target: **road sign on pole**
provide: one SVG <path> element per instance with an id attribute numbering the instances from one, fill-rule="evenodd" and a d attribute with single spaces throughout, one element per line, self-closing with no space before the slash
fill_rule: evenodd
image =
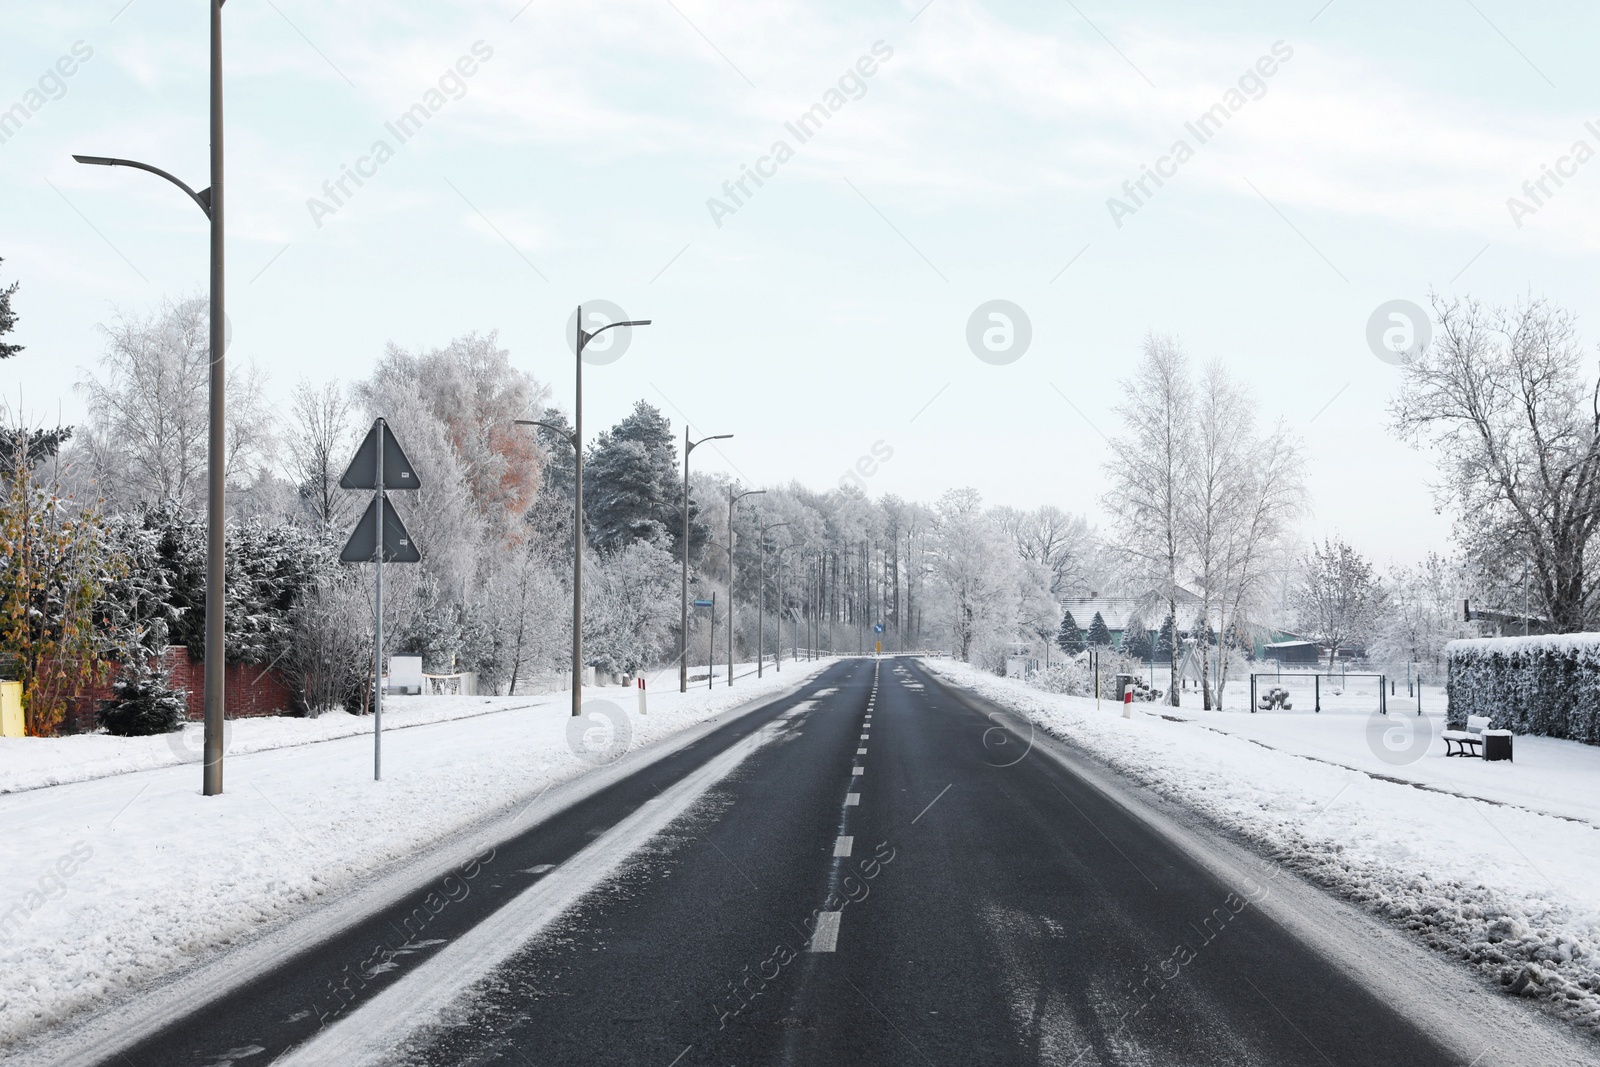
<path id="1" fill-rule="evenodd" d="M 341 487 L 351 489 L 373 489 L 374 497 L 341 554 L 341 562 L 375 562 L 375 609 L 373 698 L 374 720 L 374 780 L 381 780 L 381 718 L 383 662 L 383 562 L 420 563 L 420 553 L 385 495 L 385 489 L 414 490 L 420 488 L 420 480 L 394 436 L 387 432 L 386 420 L 380 417 L 375 422 L 340 481 Z"/>
<path id="2" fill-rule="evenodd" d="M 383 563 L 420 563 L 420 553 L 391 502 L 384 498 L 382 504 L 384 518 L 382 542 Z M 369 505 L 341 553 L 341 563 L 374 562 L 377 550 L 376 520 L 378 501 L 374 500 Z"/>
<path id="3" fill-rule="evenodd" d="M 873 629 L 876 634 L 882 634 L 885 628 L 883 623 L 874 623 Z"/>
<path id="4" fill-rule="evenodd" d="M 380 476 L 385 483 L 383 488 L 390 490 L 414 490 L 420 488 L 419 478 L 392 432 L 387 432 L 386 421 L 380 418 L 376 420 L 340 481 L 341 488 L 350 489 L 377 489 Z M 379 465 L 380 439 L 383 463 Z"/>

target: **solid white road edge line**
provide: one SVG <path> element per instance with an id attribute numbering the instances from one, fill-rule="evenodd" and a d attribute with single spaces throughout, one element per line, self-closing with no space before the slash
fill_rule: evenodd
<path id="1" fill-rule="evenodd" d="M 378 1063 L 409 1034 L 432 1023 L 449 1004 L 485 974 L 517 952 L 588 892 L 599 884 L 765 742 L 758 733 L 739 742 L 667 790 L 660 805 L 639 808 L 553 872 L 518 895 L 396 983 L 317 1036 L 274 1062 L 276 1067 L 302 1067 L 335 1063 L 352 1066 Z"/>

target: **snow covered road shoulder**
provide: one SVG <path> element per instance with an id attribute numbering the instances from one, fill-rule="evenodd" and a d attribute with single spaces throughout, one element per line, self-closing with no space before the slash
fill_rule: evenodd
<path id="1" fill-rule="evenodd" d="M 370 884 L 406 860 L 493 818 L 529 805 L 546 790 L 597 769 L 591 738 L 568 736 L 567 693 L 499 700 L 511 706 L 485 713 L 481 697 L 413 711 L 440 720 L 390 731 L 390 709 L 385 708 L 384 781 L 373 782 L 370 721 L 340 715 L 314 720 L 238 721 L 226 770 L 227 793 L 208 799 L 199 794 L 200 767 L 189 763 L 134 770 L 153 742 L 167 750 L 166 739 L 48 739 L 24 769 L 5 772 L 14 784 L 43 773 L 72 776 L 52 741 L 82 740 L 99 777 L 0 795 L 5 836 L 0 842 L 0 1047 L 199 962 Z M 782 673 L 738 677 L 735 686 L 650 693 L 648 715 L 639 717 L 632 689 L 587 690 L 585 700 L 607 700 L 624 712 L 633 752 L 661 741 L 667 751 L 722 714 L 760 697 L 776 695 L 814 676 L 834 661 L 785 664 Z M 260 741 L 262 750 L 240 752 L 240 739 Z M 402 724 L 407 713 L 402 704 L 393 717 Z"/>
<path id="2" fill-rule="evenodd" d="M 1470 965 L 1514 994 L 1536 999 L 1558 1015 L 1591 1031 L 1600 1031 L 1600 829 L 1587 821 L 1427 790 L 1369 772 L 1266 747 L 1265 742 L 1163 717 L 1159 705 L 1140 705 L 1132 720 L 1121 718 L 1121 705 L 1107 702 L 1098 712 L 1093 699 L 1054 695 L 950 661 L 928 660 L 925 667 L 1012 710 L 1146 787 L 1182 803 L 1288 865 Z M 1497 769 L 1476 761 L 1460 761 L 1452 775 Z M 1590 781 L 1589 794 L 1600 792 L 1600 781 Z"/>

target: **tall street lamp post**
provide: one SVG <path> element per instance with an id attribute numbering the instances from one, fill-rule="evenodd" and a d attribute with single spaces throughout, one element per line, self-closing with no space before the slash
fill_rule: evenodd
<path id="1" fill-rule="evenodd" d="M 764 638 L 764 608 L 766 596 L 765 575 L 765 538 L 767 531 L 776 528 L 790 526 L 790 522 L 779 522 L 758 527 L 759 564 L 758 569 L 758 643 L 757 670 L 758 678 L 763 677 L 764 653 L 765 649 Z M 780 626 L 779 648 L 781 656 L 781 613 Z"/>
<path id="2" fill-rule="evenodd" d="M 688 607 L 687 583 L 688 569 L 687 565 L 690 542 L 689 471 L 689 457 L 695 447 L 707 441 L 732 438 L 732 434 L 713 435 L 691 442 L 687 425 L 685 429 L 684 476 L 682 507 L 682 531 L 680 548 L 682 558 L 680 608 L 680 692 L 687 692 L 687 629 Z"/>
<path id="3" fill-rule="evenodd" d="M 735 504 L 747 496 L 764 494 L 766 490 L 753 490 L 735 494 L 734 486 L 730 483 L 729 490 L 728 542 L 727 550 L 728 562 L 728 674 L 727 683 L 730 688 L 733 684 L 734 672 L 734 650 L 733 645 L 735 604 L 734 581 L 734 559 L 733 555 L 734 537 L 733 521 Z"/>
<path id="4" fill-rule="evenodd" d="M 609 323 L 592 332 L 585 330 L 582 308 L 580 304 L 577 309 L 574 341 L 575 359 L 575 387 L 574 428 L 568 437 L 575 451 L 574 562 L 573 570 L 572 653 L 572 687 L 571 716 L 581 717 L 583 670 L 582 637 L 582 563 L 585 534 L 583 500 L 583 463 L 582 430 L 583 425 L 582 382 L 583 352 L 588 343 L 601 333 L 614 328 L 650 325 L 652 320 L 632 320 Z M 560 428 L 537 422 L 563 434 Z"/>
<path id="5" fill-rule="evenodd" d="M 224 577 L 225 371 L 226 328 L 224 280 L 224 185 L 221 11 L 224 0 L 210 0 L 210 187 L 197 192 L 168 172 L 146 164 L 119 158 L 73 155 L 82 164 L 133 168 L 156 174 L 182 189 L 206 214 L 210 222 L 210 344 L 207 482 L 208 489 L 205 616 L 203 795 L 210 796 L 223 793 L 223 738 L 225 707 L 225 592 Z"/>

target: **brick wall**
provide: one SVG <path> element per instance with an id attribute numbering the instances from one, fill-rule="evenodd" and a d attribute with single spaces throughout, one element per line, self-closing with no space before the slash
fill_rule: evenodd
<path id="1" fill-rule="evenodd" d="M 275 671 L 247 664 L 231 664 L 226 667 L 224 689 L 226 713 L 229 718 L 285 714 L 289 713 L 293 705 L 291 690 Z M 185 692 L 189 719 L 197 721 L 203 717 L 204 691 L 204 662 L 191 659 L 185 646 L 173 645 L 165 650 L 165 659 L 174 687 Z M 104 684 L 93 686 L 71 700 L 61 732 L 85 732 L 95 730 L 95 716 L 99 702 L 111 696 L 109 676 Z"/>

